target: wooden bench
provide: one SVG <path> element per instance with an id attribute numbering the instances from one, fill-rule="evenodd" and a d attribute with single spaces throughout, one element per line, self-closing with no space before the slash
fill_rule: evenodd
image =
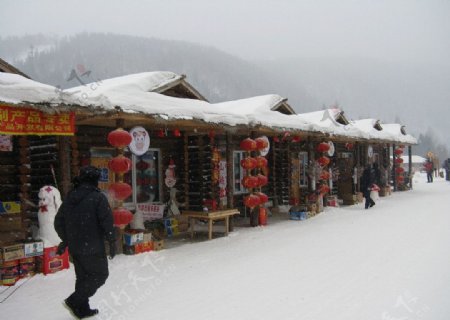
<path id="1" fill-rule="evenodd" d="M 212 238 L 212 233 L 213 221 L 220 220 L 225 220 L 225 235 L 228 235 L 229 231 L 229 217 L 241 213 L 236 209 L 227 209 L 225 210 L 219 210 L 206 212 L 196 211 L 183 211 L 181 215 L 188 217 L 190 225 L 190 229 L 191 237 L 192 239 L 194 235 L 194 230 L 195 220 L 208 220 L 208 239 L 211 240 Z"/>

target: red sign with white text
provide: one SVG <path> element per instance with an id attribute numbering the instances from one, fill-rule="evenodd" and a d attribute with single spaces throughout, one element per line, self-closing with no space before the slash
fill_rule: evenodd
<path id="1" fill-rule="evenodd" d="M 34 109 L 8 106 L 4 106 L 0 105 L 0 134 L 19 135 L 74 135 L 75 129 L 75 116 L 74 112 L 55 114 L 48 114 Z"/>

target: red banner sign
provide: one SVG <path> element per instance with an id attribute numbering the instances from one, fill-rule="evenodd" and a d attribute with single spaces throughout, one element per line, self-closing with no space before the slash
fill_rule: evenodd
<path id="1" fill-rule="evenodd" d="M 74 135 L 75 129 L 75 116 L 74 112 L 57 114 L 47 114 L 37 110 L 29 108 L 25 108 L 6 106 L 0 106 L 0 134 L 19 135 Z"/>

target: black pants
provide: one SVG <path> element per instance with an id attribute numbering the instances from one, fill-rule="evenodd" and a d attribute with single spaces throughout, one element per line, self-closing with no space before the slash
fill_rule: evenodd
<path id="1" fill-rule="evenodd" d="M 433 172 L 431 171 L 432 172 L 427 172 L 427 182 L 433 182 Z"/>
<path id="2" fill-rule="evenodd" d="M 102 254 L 103 255 L 76 255 L 72 256 L 76 277 L 75 290 L 68 299 L 81 310 L 85 310 L 89 309 L 89 298 L 95 294 L 98 288 L 100 288 L 105 282 L 109 275 L 108 268 L 108 263 L 106 255 Z"/>
<path id="3" fill-rule="evenodd" d="M 365 190 L 363 194 L 365 199 L 365 209 L 368 209 L 369 207 L 374 205 L 375 203 L 371 197 L 370 198 L 371 190 Z"/>

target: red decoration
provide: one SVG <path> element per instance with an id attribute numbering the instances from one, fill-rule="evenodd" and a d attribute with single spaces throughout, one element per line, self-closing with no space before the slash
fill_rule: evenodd
<path id="1" fill-rule="evenodd" d="M 255 140 L 248 138 L 246 138 L 240 142 L 240 148 L 245 151 L 251 151 L 256 150 L 257 146 Z"/>
<path id="2" fill-rule="evenodd" d="M 330 145 L 329 144 L 325 142 L 320 142 L 322 143 L 319 143 L 316 149 L 319 152 L 326 152 L 330 149 Z"/>
<path id="3" fill-rule="evenodd" d="M 396 155 L 400 155 L 403 154 L 403 150 L 399 148 L 398 148 L 394 150 L 394 152 Z"/>
<path id="4" fill-rule="evenodd" d="M 294 136 L 291 141 L 291 142 L 296 143 L 301 141 L 301 137 L 299 136 Z"/>
<path id="5" fill-rule="evenodd" d="M 131 186 L 126 183 L 120 182 L 116 182 L 112 184 L 111 184 L 108 190 L 113 198 L 117 200 L 123 200 L 127 198 L 131 195 L 132 191 L 132 190 Z"/>
<path id="6" fill-rule="evenodd" d="M 121 207 L 114 209 L 113 212 L 114 225 L 122 228 L 129 224 L 133 218 L 133 214 L 129 211 L 122 207 Z"/>
<path id="7" fill-rule="evenodd" d="M 268 200 L 268 196 L 265 194 L 261 192 L 257 192 L 253 194 L 258 197 L 259 197 L 259 204 L 263 204 L 267 202 Z"/>
<path id="8" fill-rule="evenodd" d="M 403 167 L 397 167 L 396 169 L 395 167 L 395 172 L 399 174 L 404 172 L 405 171 Z"/>
<path id="9" fill-rule="evenodd" d="M 247 158 L 242 159 L 240 165 L 245 169 L 250 170 L 256 168 L 257 164 L 257 160 L 255 158 L 249 157 L 245 157 Z"/>
<path id="10" fill-rule="evenodd" d="M 181 137 L 181 133 L 179 129 L 174 129 L 173 131 L 173 135 L 176 137 Z"/>
<path id="11" fill-rule="evenodd" d="M 117 148 L 123 148 L 127 146 L 131 143 L 132 139 L 132 136 L 126 131 L 121 128 L 111 131 L 108 135 L 107 139 L 109 143 L 113 146 Z"/>
<path id="12" fill-rule="evenodd" d="M 108 168 L 114 172 L 116 173 L 120 173 L 122 174 L 128 172 L 131 168 L 132 163 L 130 159 L 123 156 L 124 155 L 120 155 L 116 157 L 115 157 L 108 162 Z"/>
<path id="13" fill-rule="evenodd" d="M 164 130 L 160 129 L 161 130 L 158 130 L 157 136 L 161 138 L 165 137 L 165 133 Z"/>
<path id="14" fill-rule="evenodd" d="M 330 163 L 330 159 L 327 157 L 323 156 L 321 157 L 317 160 L 319 164 L 319 165 L 323 167 L 328 165 Z"/>
<path id="15" fill-rule="evenodd" d="M 214 140 L 216 134 L 214 130 L 210 130 L 208 134 L 209 138 L 212 140 Z"/>
<path id="16" fill-rule="evenodd" d="M 402 184 L 404 181 L 404 176 L 400 175 L 396 176 L 396 179 L 398 183 Z"/>
<path id="17" fill-rule="evenodd" d="M 397 158 L 395 158 L 395 163 L 400 164 L 402 164 L 404 162 L 403 158 L 399 157 Z"/>
<path id="18" fill-rule="evenodd" d="M 264 168 L 267 167 L 268 163 L 268 161 L 265 157 L 259 156 L 257 157 L 256 158 L 256 167 L 260 168 Z"/>
<path id="19" fill-rule="evenodd" d="M 330 187 L 328 185 L 322 184 L 319 189 L 319 192 L 322 194 L 328 193 L 330 191 Z"/>
<path id="20" fill-rule="evenodd" d="M 329 171 L 325 170 L 323 170 L 320 175 L 320 179 L 323 180 L 328 180 L 330 178 L 330 174 Z"/>
<path id="21" fill-rule="evenodd" d="M 260 187 L 264 186 L 268 184 L 268 180 L 267 176 L 260 174 L 259 174 L 256 176 L 258 180 L 258 186 Z"/>
<path id="22" fill-rule="evenodd" d="M 256 188 L 258 185 L 259 181 L 257 177 L 253 176 L 245 176 L 242 180 L 242 185 L 246 188 L 250 189 L 252 188 Z"/>
<path id="23" fill-rule="evenodd" d="M 350 151 L 351 149 L 352 151 L 354 147 L 353 143 L 347 142 L 349 143 L 345 143 L 345 148 Z"/>
<path id="24" fill-rule="evenodd" d="M 273 141 L 277 143 L 280 142 L 279 138 L 278 137 L 274 137 L 273 140 Z"/>
<path id="25" fill-rule="evenodd" d="M 252 209 L 260 204 L 260 198 L 257 196 L 252 194 L 247 196 L 244 199 L 244 205 Z"/>
<path id="26" fill-rule="evenodd" d="M 256 145 L 256 149 L 258 150 L 262 150 L 268 147 L 269 145 L 267 140 L 261 137 L 260 137 L 256 139 L 255 138 Z"/>
<path id="27" fill-rule="evenodd" d="M 282 141 L 284 141 L 290 136 L 290 132 L 284 132 L 283 134 Z"/>

